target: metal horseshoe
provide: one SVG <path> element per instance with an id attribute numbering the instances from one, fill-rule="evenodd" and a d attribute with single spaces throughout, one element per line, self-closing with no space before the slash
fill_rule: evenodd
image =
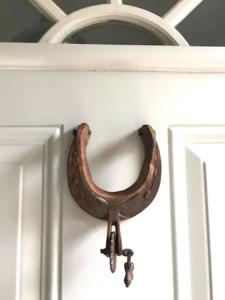
<path id="1" fill-rule="evenodd" d="M 125 274 L 124 283 L 128 288 L 133 278 L 134 263 L 130 260 L 134 252 L 130 249 L 122 249 L 122 243 L 120 227 L 120 221 L 130 218 L 136 215 L 146 208 L 153 200 L 158 192 L 161 176 L 161 161 L 159 149 L 156 140 L 155 131 L 148 125 L 143 125 L 138 131 L 144 145 L 145 151 L 145 155 L 139 176 L 135 183 L 125 190 L 114 192 L 110 192 L 102 189 L 95 184 L 91 176 L 86 155 L 86 148 L 91 132 L 87 123 L 83 123 L 73 132 L 74 136 L 73 141 L 69 152 L 67 168 L 68 176 L 68 183 L 70 191 L 74 199 L 82 209 L 92 216 L 102 219 L 108 220 L 106 243 L 105 249 L 101 249 L 101 253 L 109 257 L 110 263 L 110 268 L 111 272 L 115 272 L 116 268 L 116 257 L 122 255 L 127 257 L 127 261 L 124 266 L 125 270 Z"/>

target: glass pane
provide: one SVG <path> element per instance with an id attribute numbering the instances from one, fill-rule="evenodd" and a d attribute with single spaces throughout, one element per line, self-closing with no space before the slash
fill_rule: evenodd
<path id="1" fill-rule="evenodd" d="M 54 0 L 55 3 L 64 10 L 67 14 L 71 13 L 76 10 L 87 7 L 92 5 L 105 4 L 106 2 L 106 0 L 66 0 L 68 1 L 62 0 Z"/>
<path id="2" fill-rule="evenodd" d="M 201 4 L 185 19 L 176 27 L 182 35 L 186 38 L 191 45 L 196 46 L 225 46 L 225 19 L 224 15 L 225 9 L 225 0 L 219 0 L 213 1 L 205 1 Z"/>
<path id="3" fill-rule="evenodd" d="M 160 16 L 162 16 L 172 7 L 176 4 L 178 0 L 152 0 L 154 1 L 148 0 L 123 0 L 123 3 L 126 4 L 136 6 L 152 12 Z"/>
<path id="4" fill-rule="evenodd" d="M 53 24 L 44 17 L 30 4 L 28 0 L 0 0 L 0 42 L 37 42 L 40 38 Z"/>
<path id="5" fill-rule="evenodd" d="M 139 27 L 131 25 L 126 23 L 115 21 L 112 21 L 88 27 L 73 35 L 68 38 L 63 42 L 68 43 L 91 44 L 115 44 L 136 45 L 134 44 L 141 45 L 161 45 L 162 43 L 155 35 L 148 31 Z"/>

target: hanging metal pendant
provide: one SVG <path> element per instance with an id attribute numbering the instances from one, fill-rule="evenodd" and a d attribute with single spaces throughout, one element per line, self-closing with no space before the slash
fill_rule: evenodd
<path id="1" fill-rule="evenodd" d="M 94 183 L 89 170 L 86 154 L 86 148 L 91 132 L 87 124 L 83 123 L 74 131 L 74 138 L 69 152 L 67 169 L 68 171 L 68 180 L 69 188 L 74 199 L 83 210 L 95 217 L 108 220 L 108 225 L 106 243 L 106 247 L 100 251 L 110 259 L 110 270 L 115 273 L 116 267 L 116 255 L 122 255 L 127 257 L 127 261 L 124 266 L 126 274 L 124 280 L 126 286 L 129 286 L 133 278 L 133 272 L 134 266 L 130 259 L 134 252 L 130 249 L 122 249 L 122 242 L 120 228 L 120 221 L 126 219 L 130 218 L 136 215 L 146 208 L 153 200 L 159 188 L 161 176 L 161 161 L 159 149 L 156 140 L 155 131 L 148 125 L 142 126 L 139 130 L 139 135 L 141 136 L 145 150 L 145 156 L 139 176 L 135 183 L 125 190 L 115 192 L 111 192 L 101 189 Z"/>

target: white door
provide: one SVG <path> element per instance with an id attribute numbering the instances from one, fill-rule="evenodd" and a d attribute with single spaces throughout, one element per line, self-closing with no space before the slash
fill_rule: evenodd
<path id="1" fill-rule="evenodd" d="M 0 203 L 0 230 L 1 234 L 0 261 L 1 265 L 0 288 L 1 300 L 18 300 L 128 299 L 181 300 L 220 300 L 225 298 L 225 288 L 223 282 L 225 275 L 225 237 L 223 174 L 225 163 L 224 155 L 225 147 L 225 60 L 224 49 L 172 47 L 48 45 L 2 44 L 0 48 Z M 159 192 L 151 205 L 143 212 L 132 219 L 121 223 L 123 245 L 134 250 L 134 280 L 128 290 L 123 286 L 124 258 L 119 259 L 116 274 L 110 274 L 108 261 L 99 251 L 105 245 L 106 222 L 91 217 L 79 208 L 72 198 L 67 186 L 66 163 L 69 148 L 72 138 L 72 130 L 83 122 L 87 122 L 93 131 L 88 147 L 88 158 L 92 174 L 97 185 L 110 190 L 118 190 L 129 186 L 137 177 L 143 156 L 141 143 L 136 130 L 144 124 L 150 124 L 156 131 L 162 158 L 162 180 Z M 63 219 L 61 232 L 61 215 Z"/>

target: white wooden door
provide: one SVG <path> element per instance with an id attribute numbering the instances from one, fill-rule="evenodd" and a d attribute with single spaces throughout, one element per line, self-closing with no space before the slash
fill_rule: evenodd
<path id="1" fill-rule="evenodd" d="M 0 177 L 0 261 L 1 265 L 0 288 L 1 300 L 18 300 L 128 299 L 181 300 L 220 300 L 225 298 L 223 279 L 225 274 L 224 201 L 223 179 L 225 142 L 225 60 L 224 49 L 172 47 L 48 45 L 2 44 L 0 48 Z M 106 222 L 95 219 L 81 210 L 73 200 L 67 187 L 66 162 L 68 151 L 72 138 L 72 130 L 82 122 L 88 122 L 93 132 L 88 148 L 88 158 L 92 174 L 96 183 L 106 189 L 117 190 L 129 186 L 137 177 L 143 156 L 141 143 L 136 131 L 142 124 L 151 124 L 156 131 L 162 158 L 162 180 L 159 192 L 153 203 L 144 212 L 122 224 L 123 246 L 134 249 L 134 281 L 128 290 L 123 285 L 124 272 L 123 268 L 124 258 L 119 259 L 116 274 L 110 274 L 108 261 L 99 251 L 105 244 Z"/>

